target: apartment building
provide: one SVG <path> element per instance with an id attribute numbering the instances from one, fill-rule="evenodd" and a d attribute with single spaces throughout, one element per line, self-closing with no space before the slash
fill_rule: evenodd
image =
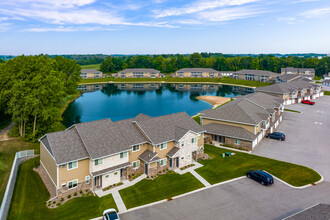
<path id="1" fill-rule="evenodd" d="M 108 75 L 102 73 L 102 72 L 95 69 L 82 69 L 81 72 L 80 77 L 81 75 L 82 79 L 89 79 L 100 78 L 104 78 Z"/>
<path id="2" fill-rule="evenodd" d="M 278 97 L 284 99 L 285 106 L 286 105 L 291 105 L 289 104 L 299 103 L 303 100 L 306 100 L 315 99 L 319 97 L 324 95 L 324 93 L 320 84 L 311 83 L 308 79 L 300 78 L 298 78 L 298 79 L 286 82 L 278 83 L 264 87 L 260 87 L 255 89 L 255 91 L 261 92 L 277 96 Z"/>
<path id="3" fill-rule="evenodd" d="M 213 69 L 209 68 L 182 68 L 184 69 L 177 70 L 173 75 L 173 77 L 188 78 L 217 78 L 221 77 L 220 73 L 217 71 Z"/>
<path id="4" fill-rule="evenodd" d="M 109 119 L 106 119 L 76 124 L 66 130 L 47 134 L 40 138 L 40 162 L 41 166 L 48 174 L 56 189 L 57 194 L 65 193 L 73 189 L 79 190 L 88 188 L 93 191 L 107 187 L 127 179 L 129 175 L 143 173 L 151 176 L 165 169 L 175 169 L 183 167 L 192 163 L 203 156 L 204 152 L 204 129 L 198 124 L 186 113 L 183 112 L 174 114 L 157 117 L 152 117 L 141 114 L 132 119 L 123 120 L 114 122 Z"/>
<path id="5" fill-rule="evenodd" d="M 220 85 L 206 84 L 189 84 L 186 83 L 182 84 L 172 84 L 171 87 L 178 91 L 193 91 L 197 92 L 210 91 L 218 91 L 221 86 Z"/>
<path id="6" fill-rule="evenodd" d="M 287 74 L 300 75 L 308 79 L 312 80 L 315 76 L 315 69 L 313 68 L 297 68 L 291 67 L 287 67 L 285 68 L 281 68 L 281 74 Z"/>
<path id="7" fill-rule="evenodd" d="M 120 84 L 116 84 L 114 85 L 118 87 L 118 89 L 125 91 L 151 91 L 159 89 L 162 85 L 163 84 L 155 83 L 149 83 L 151 84 L 145 83 L 122 83 Z"/>
<path id="8" fill-rule="evenodd" d="M 237 97 L 234 101 L 228 103 L 218 108 L 205 110 L 200 113 L 201 123 L 205 130 L 205 142 L 214 144 L 229 145 L 233 147 L 252 151 L 257 144 L 261 142 L 262 138 L 268 133 L 274 132 L 277 127 L 282 120 L 283 106 L 284 100 L 275 96 L 259 92 Z"/>
<path id="9" fill-rule="evenodd" d="M 126 69 L 114 74 L 114 77 L 119 78 L 160 78 L 164 77 L 164 74 L 161 74 L 160 71 L 153 69 L 136 68 L 134 69 Z"/>
<path id="10" fill-rule="evenodd" d="M 267 82 L 277 81 L 276 80 L 276 78 L 280 75 L 278 74 L 273 72 L 260 70 L 256 70 L 244 69 L 233 73 L 232 76 L 232 78 L 237 79 L 254 81 Z"/>

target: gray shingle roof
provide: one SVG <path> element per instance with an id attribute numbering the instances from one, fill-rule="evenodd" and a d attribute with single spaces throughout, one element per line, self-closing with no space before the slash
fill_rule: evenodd
<path id="1" fill-rule="evenodd" d="M 329 220 L 330 218 L 330 205 L 328 204 L 318 204 L 314 206 L 302 211 L 295 214 L 287 218 L 284 219 L 286 220 Z"/>
<path id="2" fill-rule="evenodd" d="M 222 106 L 218 108 L 205 110 L 201 112 L 203 118 L 209 118 L 246 124 L 251 124 L 255 125 L 259 124 L 263 120 L 267 120 L 274 111 L 274 107 L 278 107 L 283 104 L 283 100 L 271 95 L 259 93 L 254 93 L 247 95 L 238 97 L 237 99 Z"/>
<path id="3" fill-rule="evenodd" d="M 151 118 L 152 118 L 152 117 L 142 113 L 141 113 L 135 117 L 134 120 L 138 121 L 139 120 L 145 120 Z"/>
<path id="4" fill-rule="evenodd" d="M 102 73 L 102 72 L 95 69 L 81 69 L 81 73 Z"/>
<path id="5" fill-rule="evenodd" d="M 122 168 L 126 168 L 125 167 L 131 166 L 130 162 L 126 162 L 126 163 L 121 164 L 107 168 L 99 171 L 93 172 L 92 171 L 92 176 L 96 177 L 97 176 L 108 173 L 112 171 L 118 170 Z"/>
<path id="6" fill-rule="evenodd" d="M 291 67 L 287 67 L 285 68 L 281 68 L 281 72 L 286 72 L 284 73 L 289 72 L 294 72 L 301 73 L 305 73 L 305 71 L 310 71 L 315 74 L 315 69 L 313 68 L 297 68 Z"/>
<path id="7" fill-rule="evenodd" d="M 118 129 L 110 119 L 105 119 L 77 124 L 73 125 L 77 130 L 91 158 L 91 159 L 95 159 L 106 156 L 123 151 L 128 150 L 129 146 L 128 142 L 126 141 L 126 137 L 122 134 L 120 129 Z"/>
<path id="8" fill-rule="evenodd" d="M 181 149 L 177 147 L 173 147 L 166 155 L 169 157 L 172 157 Z"/>
<path id="9" fill-rule="evenodd" d="M 177 113 L 163 116 L 150 118 L 146 120 L 136 121 L 136 124 L 140 127 L 150 140 L 152 143 L 157 144 L 172 140 L 178 140 L 178 135 L 177 137 L 176 133 L 178 127 L 183 129 L 190 130 L 197 133 L 203 132 L 202 127 L 185 112 L 180 112 L 182 113 Z"/>
<path id="10" fill-rule="evenodd" d="M 255 91 L 260 92 L 276 93 L 279 94 L 288 94 L 297 91 L 297 89 L 286 82 L 281 82 L 283 83 L 278 83 L 263 87 L 259 87 L 255 89 Z"/>
<path id="11" fill-rule="evenodd" d="M 182 69 L 175 71 L 178 72 L 218 72 L 218 71 L 211 68 L 182 68 Z"/>
<path id="12" fill-rule="evenodd" d="M 135 68 L 131 69 L 126 69 L 118 72 L 120 73 L 124 73 L 137 72 L 143 72 L 147 73 L 148 72 L 153 73 L 151 72 L 156 73 L 160 73 L 160 71 L 155 69 L 147 68 Z"/>
<path id="13" fill-rule="evenodd" d="M 139 156 L 139 160 L 140 159 L 146 162 L 151 162 L 158 154 L 157 152 L 153 152 L 147 149 L 148 150 L 146 150 Z"/>
<path id="14" fill-rule="evenodd" d="M 244 140 L 253 141 L 257 138 L 257 135 L 255 135 L 252 133 L 241 127 L 229 125 L 215 123 L 211 123 L 209 124 L 203 126 L 203 127 L 206 131 L 206 133 L 208 133 L 222 136 L 235 138 Z"/>
<path id="15" fill-rule="evenodd" d="M 270 76 L 278 76 L 279 74 L 269 71 L 259 70 L 243 69 L 244 70 L 240 70 L 235 73 L 242 74 L 251 74 L 255 75 Z"/>
<path id="16" fill-rule="evenodd" d="M 47 134 L 46 136 L 39 140 L 46 146 L 46 147 L 55 159 L 56 164 L 61 164 L 76 160 L 83 159 L 81 158 L 86 158 L 89 156 L 76 130 L 75 129 L 71 129 L 69 130 L 56 132 Z"/>
<path id="17" fill-rule="evenodd" d="M 281 74 L 283 75 L 279 75 L 278 78 L 283 82 L 292 81 L 290 80 L 296 79 L 301 77 L 300 75 L 288 74 Z"/>

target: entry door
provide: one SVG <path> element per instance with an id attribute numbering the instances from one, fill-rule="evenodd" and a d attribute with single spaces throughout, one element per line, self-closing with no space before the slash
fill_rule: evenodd
<path id="1" fill-rule="evenodd" d="M 177 157 L 176 160 L 176 167 L 179 167 L 179 157 Z"/>
<path id="2" fill-rule="evenodd" d="M 173 163 L 172 158 L 170 158 L 170 168 L 174 168 L 172 167 Z"/>
<path id="3" fill-rule="evenodd" d="M 148 175 L 148 165 L 149 164 L 145 163 L 145 174 Z"/>
<path id="4" fill-rule="evenodd" d="M 124 176 L 123 175 L 123 169 L 120 169 L 120 177 Z"/>

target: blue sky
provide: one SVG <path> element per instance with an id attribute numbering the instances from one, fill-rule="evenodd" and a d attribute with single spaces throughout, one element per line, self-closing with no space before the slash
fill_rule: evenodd
<path id="1" fill-rule="evenodd" d="M 148 54 L 171 53 L 212 52 L 233 53 L 303 53 L 307 52 L 330 53 L 330 0 L 324 0 L 160 0 L 18 0 L 0 0 L 0 54 L 38 54 L 42 53 L 53 54 L 93 54 L 97 53 L 110 54 Z"/>

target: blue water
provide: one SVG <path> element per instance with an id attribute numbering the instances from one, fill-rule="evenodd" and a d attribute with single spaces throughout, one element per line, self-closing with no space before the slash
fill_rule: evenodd
<path id="1" fill-rule="evenodd" d="M 194 88 L 183 88 L 183 85 L 181 85 L 166 84 L 157 85 L 153 84 L 153 88 L 146 89 L 142 88 L 125 89 L 126 84 L 106 84 L 99 90 L 90 89 L 90 92 L 85 92 L 76 100 L 69 105 L 63 115 L 63 122 L 67 127 L 75 123 L 85 122 L 107 118 L 109 118 L 113 121 L 121 120 L 129 118 L 133 118 L 140 113 L 143 113 L 152 116 L 158 116 L 185 111 L 191 116 L 195 115 L 201 111 L 212 107 L 209 103 L 196 99 L 197 96 L 204 95 L 215 95 L 225 97 L 232 97 L 249 92 L 252 90 L 239 87 L 212 85 L 214 86 L 204 85 L 192 85 Z M 137 87 L 142 84 L 136 84 Z M 148 86 L 146 84 L 142 86 Z"/>

